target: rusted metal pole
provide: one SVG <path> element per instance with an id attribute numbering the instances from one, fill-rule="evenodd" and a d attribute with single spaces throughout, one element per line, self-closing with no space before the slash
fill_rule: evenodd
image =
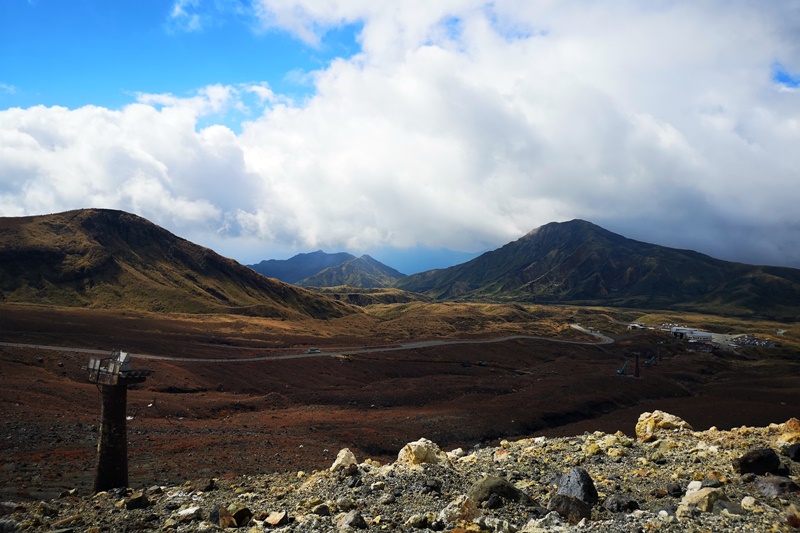
<path id="1" fill-rule="evenodd" d="M 127 383 L 116 385 L 100 385 L 102 402 L 101 413 L 101 424 L 98 438 L 97 451 L 97 459 L 94 482 L 94 493 L 120 487 L 127 487 L 128 481 L 127 435 L 126 424 Z"/>

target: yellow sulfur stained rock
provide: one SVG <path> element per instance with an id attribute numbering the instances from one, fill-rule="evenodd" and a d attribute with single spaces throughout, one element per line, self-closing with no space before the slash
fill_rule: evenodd
<path id="1" fill-rule="evenodd" d="M 637 438 L 643 442 L 649 442 L 656 439 L 656 433 L 660 430 L 685 429 L 692 431 L 692 426 L 679 417 L 657 410 L 652 412 L 646 412 L 641 414 L 636 425 L 635 430 Z"/>

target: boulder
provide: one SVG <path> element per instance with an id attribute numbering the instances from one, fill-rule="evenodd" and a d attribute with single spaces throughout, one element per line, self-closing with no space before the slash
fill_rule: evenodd
<path id="1" fill-rule="evenodd" d="M 650 442 L 656 439 L 656 434 L 661 430 L 666 430 L 681 429 L 692 430 L 692 426 L 679 417 L 657 410 L 655 411 L 642 413 L 639 418 L 635 427 L 636 437 L 643 442 Z"/>
<path id="2" fill-rule="evenodd" d="M 777 476 L 767 476 L 758 479 L 756 482 L 756 488 L 765 498 L 775 498 L 795 493 L 800 492 L 800 487 L 791 479 L 787 477 Z"/>
<path id="3" fill-rule="evenodd" d="M 334 472 L 340 470 L 345 469 L 353 465 L 357 465 L 358 462 L 354 454 L 348 448 L 344 448 L 339 451 L 334 462 L 330 468 L 330 471 Z"/>
<path id="4" fill-rule="evenodd" d="M 588 473 L 582 468 L 578 467 L 574 467 L 566 473 L 560 476 L 556 483 L 558 485 L 557 494 L 571 496 L 592 505 L 598 502 L 598 494 L 592 479 Z"/>
<path id="5" fill-rule="evenodd" d="M 571 524 L 576 524 L 585 518 L 590 520 L 591 516 L 591 508 L 589 504 L 577 498 L 563 494 L 555 494 L 546 507 L 550 511 L 554 511 Z"/>
<path id="6" fill-rule="evenodd" d="M 742 474 L 752 473 L 758 475 L 764 475 L 768 473 L 777 473 L 781 466 L 779 457 L 775 451 L 770 448 L 760 448 L 748 452 L 733 461 L 733 467 L 736 472 Z"/>
<path id="7" fill-rule="evenodd" d="M 677 515 L 681 517 L 690 516 L 695 509 L 702 512 L 711 512 L 714 508 L 716 501 L 730 501 L 723 490 L 719 488 L 702 488 L 693 492 L 688 492 L 683 498 L 677 510 Z"/>
<path id="8" fill-rule="evenodd" d="M 249 508 L 237 503 L 233 503 L 228 506 L 226 510 L 235 521 L 238 528 L 248 525 L 253 516 L 252 510 L 251 512 Z"/>
<path id="9" fill-rule="evenodd" d="M 399 452 L 397 462 L 403 464 L 413 466 L 427 463 L 440 464 L 448 464 L 449 462 L 446 453 L 441 450 L 438 445 L 427 439 L 422 438 L 417 441 L 406 444 Z"/>
<path id="10" fill-rule="evenodd" d="M 800 443 L 796 443 L 789 446 L 785 449 L 785 453 L 788 458 L 796 462 L 800 462 Z"/>
<path id="11" fill-rule="evenodd" d="M 462 495 L 448 504 L 445 508 L 441 510 L 437 517 L 438 520 L 446 523 L 451 522 L 455 523 L 460 521 L 471 522 L 481 514 L 478 508 L 477 503 L 466 495 Z"/>
<path id="12" fill-rule="evenodd" d="M 467 493 L 466 497 L 478 504 L 488 500 L 492 495 L 496 495 L 512 501 L 522 501 L 527 498 L 524 493 L 511 483 L 503 478 L 495 476 L 487 476 L 475 483 L 474 483 Z"/>
<path id="13" fill-rule="evenodd" d="M 781 425 L 781 433 L 776 440 L 776 445 L 781 448 L 795 444 L 800 444 L 800 421 L 796 418 L 792 418 Z"/>

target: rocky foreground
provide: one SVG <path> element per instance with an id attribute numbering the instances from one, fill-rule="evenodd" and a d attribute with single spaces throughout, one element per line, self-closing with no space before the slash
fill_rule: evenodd
<path id="1" fill-rule="evenodd" d="M 487 532 L 609 531 L 614 532 L 667 531 L 797 531 L 800 525 L 800 421 L 794 419 L 767 427 L 695 432 L 685 421 L 661 411 L 640 415 L 635 437 L 597 432 L 574 437 L 526 439 L 514 442 L 503 441 L 499 447 L 445 452 L 425 438 L 404 446 L 393 464 L 383 465 L 369 459 L 359 462 L 348 449 L 342 450 L 329 470 L 309 473 L 269 474 L 188 482 L 180 486 L 156 486 L 143 489 L 124 488 L 83 497 L 71 491 L 48 503 L 0 503 L 0 533 L 15 531 L 102 532 L 142 531 L 189 532 L 228 530 L 289 532 L 416 531 Z"/>

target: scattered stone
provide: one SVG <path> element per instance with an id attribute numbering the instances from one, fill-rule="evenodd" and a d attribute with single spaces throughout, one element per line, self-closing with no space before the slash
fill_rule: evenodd
<path id="1" fill-rule="evenodd" d="M 285 511 L 273 511 L 265 518 L 264 522 L 272 526 L 278 526 L 285 525 L 289 523 L 289 514 Z"/>
<path id="2" fill-rule="evenodd" d="M 225 506 L 220 505 L 217 510 L 217 522 L 220 527 L 224 529 L 230 528 L 234 528 L 238 527 L 235 519 L 230 514 Z"/>
<path id="3" fill-rule="evenodd" d="M 335 503 L 337 509 L 344 512 L 348 511 L 353 508 L 356 507 L 356 503 L 349 497 L 344 496 L 337 499 Z"/>
<path id="4" fill-rule="evenodd" d="M 451 522 L 455 523 L 460 521 L 471 522 L 481 514 L 475 501 L 464 494 L 448 504 L 437 516 L 437 520 L 444 522 Z"/>
<path id="5" fill-rule="evenodd" d="M 428 463 L 433 464 L 448 464 L 449 460 L 446 453 L 441 450 L 438 445 L 427 439 L 423 438 L 407 444 L 399 451 L 397 462 L 403 464 L 414 466 Z"/>
<path id="6" fill-rule="evenodd" d="M 800 462 L 800 443 L 796 443 L 791 445 L 786 448 L 786 456 L 793 461 Z"/>
<path id="7" fill-rule="evenodd" d="M 334 462 L 330 468 L 330 471 L 334 472 L 351 466 L 352 465 L 357 465 L 358 462 L 355 456 L 349 448 L 342 448 L 339 452 Z"/>
<path id="8" fill-rule="evenodd" d="M 780 459 L 776 452 L 770 448 L 763 448 L 750 451 L 733 461 L 733 467 L 736 472 L 742 474 L 752 473 L 758 475 L 764 475 L 768 473 L 777 473 L 781 466 Z"/>
<path id="9" fill-rule="evenodd" d="M 184 485 L 191 491 L 208 492 L 214 490 L 216 487 L 216 480 L 212 478 L 213 479 L 201 479 L 189 481 Z"/>
<path id="10" fill-rule="evenodd" d="M 631 512 L 640 508 L 637 501 L 619 494 L 612 494 L 606 498 L 602 506 L 612 512 L 618 513 L 621 512 Z"/>
<path id="11" fill-rule="evenodd" d="M 473 501 L 479 504 L 488 500 L 492 494 L 514 501 L 523 501 L 526 497 L 522 491 L 505 479 L 495 476 L 486 476 L 471 487 L 467 493 L 467 497 Z"/>
<path id="12" fill-rule="evenodd" d="M 635 431 L 637 438 L 643 442 L 649 442 L 654 441 L 659 430 L 668 430 L 679 429 L 692 430 L 692 426 L 679 417 L 657 410 L 656 411 L 643 413 L 639 418 L 635 427 Z"/>
<path id="13" fill-rule="evenodd" d="M 129 498 L 125 499 L 125 508 L 129 510 L 138 509 L 143 509 L 149 506 L 150 502 L 145 494 L 141 492 L 133 493 Z"/>
<path id="14" fill-rule="evenodd" d="M 780 425 L 782 433 L 776 440 L 776 445 L 781 448 L 794 444 L 800 443 L 800 421 L 796 418 L 791 418 L 785 423 Z"/>
<path id="15" fill-rule="evenodd" d="M 330 507 L 326 504 L 322 503 L 315 506 L 311 509 L 311 513 L 318 516 L 330 516 L 331 512 Z"/>
<path id="16" fill-rule="evenodd" d="M 185 522 L 189 522 L 200 518 L 202 513 L 201 512 L 201 508 L 198 506 L 192 506 L 184 509 L 178 512 L 178 516 L 179 520 Z"/>
<path id="17" fill-rule="evenodd" d="M 578 467 L 574 467 L 565 474 L 559 477 L 556 484 L 558 485 L 557 494 L 565 495 L 574 497 L 591 505 L 598 502 L 598 494 L 592 479 L 588 473 L 582 468 Z"/>
<path id="18" fill-rule="evenodd" d="M 556 494 L 551 499 L 547 507 L 548 510 L 557 512 L 563 518 L 571 524 L 576 524 L 585 518 L 587 519 L 591 518 L 591 508 L 589 504 L 575 497 L 563 494 Z"/>
<path id="19" fill-rule="evenodd" d="M 693 492 L 689 492 L 684 496 L 677 510 L 677 516 L 682 517 L 691 516 L 693 510 L 697 510 L 703 512 L 712 512 L 715 503 L 719 500 L 729 501 L 723 490 L 718 488 L 703 488 Z"/>
<path id="20" fill-rule="evenodd" d="M 248 525 L 253 516 L 252 511 L 248 508 L 238 503 L 231 503 L 227 508 L 228 513 L 233 517 L 238 527 L 243 527 Z"/>
<path id="21" fill-rule="evenodd" d="M 340 519 L 338 523 L 339 527 L 348 527 L 358 529 L 367 529 L 368 525 L 366 521 L 362 515 L 358 510 L 351 510 L 345 515 Z"/>
<path id="22" fill-rule="evenodd" d="M 765 498 L 775 498 L 787 495 L 793 493 L 800 492 L 800 487 L 790 478 L 779 476 L 767 476 L 759 478 L 756 482 L 756 488 Z"/>
<path id="23" fill-rule="evenodd" d="M 673 497 L 681 497 L 684 495 L 684 491 L 680 484 L 674 482 L 667 484 L 666 490 L 669 495 Z"/>

